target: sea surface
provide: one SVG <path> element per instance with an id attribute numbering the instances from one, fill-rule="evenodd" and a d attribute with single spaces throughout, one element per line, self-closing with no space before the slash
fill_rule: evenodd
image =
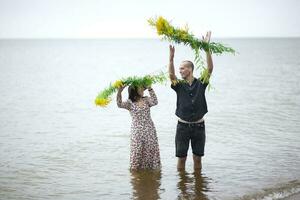
<path id="1" fill-rule="evenodd" d="M 206 131 L 206 144 L 202 172 L 194 173 L 191 148 L 188 157 L 186 171 L 177 173 L 174 141 L 177 119 L 175 115 L 176 95 L 169 84 L 153 86 L 158 98 L 159 104 L 151 109 L 151 115 L 156 127 L 160 147 L 162 168 L 159 172 L 145 171 L 133 173 L 129 171 L 130 135 L 131 118 L 127 110 L 117 108 L 114 95 L 111 104 L 105 108 L 95 107 L 94 100 L 97 94 L 115 80 L 126 76 L 153 74 L 166 71 L 168 62 L 168 42 L 152 39 L 133 39 L 65 40 L 61 39 L 17 40 L 0 40 L 0 200 L 51 199 L 58 200 L 107 199 L 111 200 L 130 199 L 199 199 L 203 200 L 268 199 L 279 199 L 300 192 L 300 39 L 275 38 L 271 39 L 232 39 L 216 39 L 238 50 L 236 55 L 213 56 L 214 70 L 211 79 L 212 90 L 206 91 L 209 112 L 205 115 Z M 175 60 L 176 72 L 182 60 L 193 60 L 193 53 L 188 47 L 176 45 Z M 200 70 L 194 72 L 195 76 L 199 76 Z M 123 99 L 127 98 L 126 90 L 123 95 Z"/>

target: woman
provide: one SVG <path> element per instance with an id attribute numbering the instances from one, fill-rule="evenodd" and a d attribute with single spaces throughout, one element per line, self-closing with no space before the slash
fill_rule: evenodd
<path id="1" fill-rule="evenodd" d="M 130 165 L 130 170 L 145 169 L 158 169 L 161 167 L 158 141 L 154 124 L 151 118 L 150 112 L 150 108 L 158 103 L 154 90 L 150 87 L 147 88 L 151 97 L 143 97 L 145 88 L 129 86 L 128 89 L 129 96 L 128 100 L 123 102 L 121 93 L 125 86 L 119 88 L 117 95 L 117 104 L 119 108 L 123 108 L 129 110 L 132 118 L 131 133 L 131 142 Z"/>

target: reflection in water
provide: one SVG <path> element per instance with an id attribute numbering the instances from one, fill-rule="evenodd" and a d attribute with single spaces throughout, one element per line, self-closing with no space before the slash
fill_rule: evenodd
<path id="1" fill-rule="evenodd" d="M 160 187 L 161 183 L 161 171 L 159 170 L 141 170 L 137 171 L 131 171 L 131 181 L 133 194 L 132 197 L 134 199 L 140 200 L 138 199 L 145 200 L 143 199 L 155 200 L 160 199 L 159 192 Z"/>
<path id="2" fill-rule="evenodd" d="M 183 170 L 178 172 L 179 180 L 177 186 L 177 187 L 180 191 L 177 199 L 184 199 L 203 200 L 208 200 L 208 198 L 206 194 L 205 193 L 209 191 L 210 191 L 208 187 L 208 178 L 202 175 L 201 172 L 187 173 L 187 172 Z"/>

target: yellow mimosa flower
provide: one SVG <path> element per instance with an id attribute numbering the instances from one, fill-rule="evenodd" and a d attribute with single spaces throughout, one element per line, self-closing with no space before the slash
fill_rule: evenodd
<path id="1" fill-rule="evenodd" d="M 118 88 L 122 87 L 123 86 L 123 82 L 120 80 L 118 80 L 113 83 L 113 87 Z"/>
<path id="2" fill-rule="evenodd" d="M 104 107 L 108 105 L 110 103 L 111 99 L 97 98 L 95 100 L 95 104 L 99 106 Z"/>
<path id="3" fill-rule="evenodd" d="M 157 32 L 159 35 L 163 34 L 163 33 L 166 28 L 168 24 L 168 23 L 164 18 L 160 16 L 157 20 L 156 23 Z"/>

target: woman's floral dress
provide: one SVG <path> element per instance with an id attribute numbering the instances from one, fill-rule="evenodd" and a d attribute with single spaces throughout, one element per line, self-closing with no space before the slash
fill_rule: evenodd
<path id="1" fill-rule="evenodd" d="M 129 110 L 132 118 L 131 131 L 131 141 L 130 164 L 130 170 L 143 169 L 158 169 L 161 167 L 159 147 L 156 131 L 155 127 L 150 114 L 150 107 L 158 104 L 157 98 L 154 91 L 151 88 L 149 91 L 150 97 L 143 97 L 141 106 L 136 102 L 132 102 L 129 98 L 126 102 L 122 102 L 122 98 L 117 98 L 117 103 L 118 107 L 123 108 Z"/>

